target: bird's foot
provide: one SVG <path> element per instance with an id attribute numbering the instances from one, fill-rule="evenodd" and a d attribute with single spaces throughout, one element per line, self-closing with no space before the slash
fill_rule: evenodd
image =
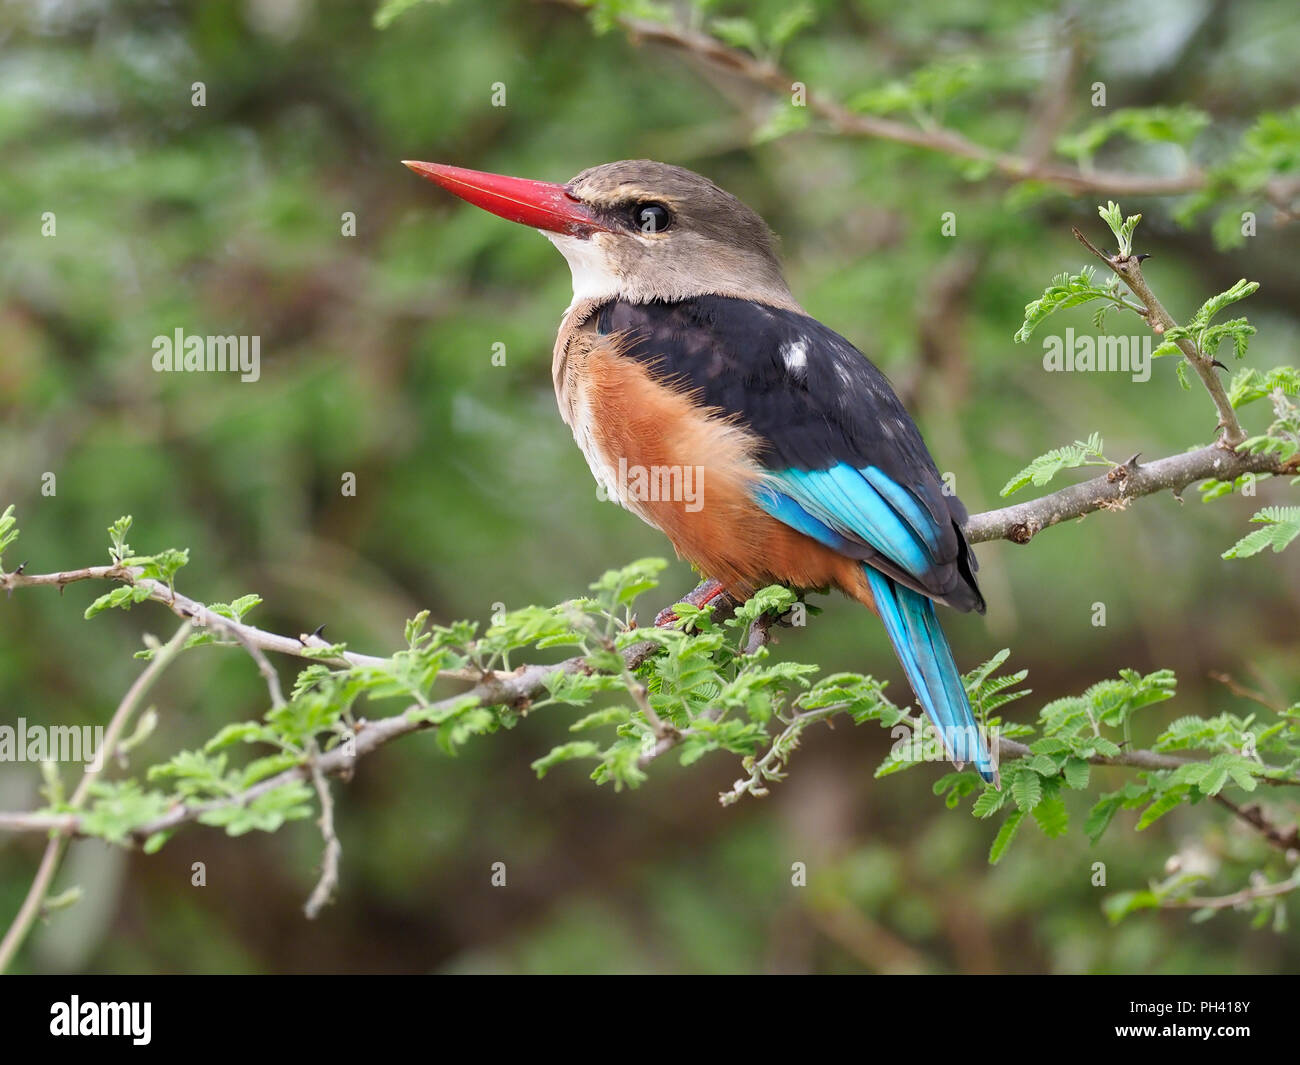
<path id="1" fill-rule="evenodd" d="M 725 588 L 720 582 L 712 578 L 708 578 L 696 587 L 693 591 L 678 601 L 697 608 L 702 608 L 719 597 L 725 595 Z M 679 616 L 672 607 L 667 607 L 659 612 L 655 620 L 655 627 L 670 627 L 680 620 Z"/>

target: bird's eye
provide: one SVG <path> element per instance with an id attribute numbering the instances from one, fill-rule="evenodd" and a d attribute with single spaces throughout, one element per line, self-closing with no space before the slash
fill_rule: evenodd
<path id="1" fill-rule="evenodd" d="M 673 216 L 667 207 L 662 204 L 654 202 L 644 202 L 634 205 L 632 211 L 633 224 L 644 233 L 651 234 L 662 232 L 668 228 L 671 224 Z"/>

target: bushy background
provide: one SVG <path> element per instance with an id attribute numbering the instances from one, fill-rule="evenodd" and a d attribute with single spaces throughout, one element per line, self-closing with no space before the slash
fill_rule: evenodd
<path id="1" fill-rule="evenodd" d="M 438 622 L 577 595 L 606 568 L 669 550 L 659 535 L 597 495 L 553 402 L 549 370 L 554 328 L 570 296 L 568 270 L 548 242 L 443 195 L 399 166 L 413 157 L 556 181 L 613 158 L 651 157 L 696 168 L 746 200 L 780 232 L 792 288 L 810 312 L 853 340 L 894 379 L 972 512 L 995 506 L 1003 482 L 1038 452 L 1100 430 L 1112 457 L 1167 455 L 1210 440 L 1215 420 L 1204 394 L 1180 390 L 1168 359 L 1141 385 L 1120 374 L 1044 374 L 1039 343 L 1012 345 L 1024 306 L 1058 270 L 1084 265 L 1071 223 L 1101 239 L 1095 196 L 1020 185 L 918 149 L 807 132 L 773 138 L 771 99 L 660 47 L 638 46 L 560 6 L 519 1 L 420 5 L 380 32 L 369 6 L 293 0 L 191 3 L 51 1 L 0 8 L 0 498 L 16 504 L 32 573 L 104 562 L 107 524 L 130 512 L 137 548 L 190 547 L 180 587 L 204 602 L 259 592 L 258 624 L 291 634 L 314 629 L 376 654 L 397 648 L 404 618 L 427 606 Z M 1107 922 L 1090 863 L 1107 862 L 1110 890 L 1143 886 L 1188 839 L 1231 850 L 1237 829 L 1208 807 L 1180 811 L 1138 836 L 1128 813 L 1096 849 L 1079 836 L 1049 842 L 1031 828 L 996 869 L 985 864 L 994 825 L 950 813 L 929 792 L 938 767 L 873 781 L 889 737 L 871 728 L 817 728 L 770 797 L 721 810 L 715 797 L 739 772 L 728 754 L 684 770 L 663 759 L 639 791 L 598 788 L 571 765 L 538 782 L 528 763 L 565 737 L 568 718 L 541 714 L 448 758 L 424 735 L 370 757 L 337 793 L 344 855 L 342 897 L 314 924 L 300 914 L 320 857 L 311 823 L 238 839 L 192 827 L 152 858 L 79 843 L 58 885 L 83 884 L 86 900 L 36 931 L 19 961 L 26 971 L 607 971 L 652 970 L 1278 971 L 1300 965 L 1300 941 L 1227 915 L 1202 926 L 1169 912 Z M 1217 670 L 1294 701 L 1300 553 L 1234 563 L 1218 557 L 1282 488 L 1265 483 L 1256 500 L 1155 497 L 1045 533 L 1030 545 L 980 548 L 988 617 L 946 619 L 959 661 L 969 667 L 1008 645 L 1036 692 L 1011 717 L 1128 667 L 1176 669 L 1181 693 L 1150 721 L 1241 705 L 1207 675 Z M 816 22 L 786 46 L 783 63 L 814 89 L 849 99 L 939 63 L 959 85 L 941 118 L 975 140 L 1014 150 L 1058 62 L 1063 32 L 1083 41 L 1070 130 L 1090 122 L 1089 85 L 1105 81 L 1110 107 L 1191 104 L 1214 118 L 1189 150 L 1209 164 L 1263 111 L 1292 106 L 1300 88 L 1300 26 L 1289 1 L 1092 3 L 1073 16 L 1053 3 L 816 2 Z M 81 608 L 104 589 L 73 585 L 63 596 L 31 589 L 0 603 L 0 720 L 104 722 L 133 678 L 141 633 L 171 631 L 156 605 L 83 622 Z M 1258 280 L 1252 365 L 1293 360 L 1300 327 L 1295 230 L 1268 225 L 1234 248 L 1212 212 L 1179 226 L 1174 199 L 1123 200 L 1142 214 L 1148 278 L 1177 318 L 1242 276 Z M 158 759 L 258 710 L 266 692 L 245 656 L 212 648 L 186 657 L 154 695 L 164 721 L 141 757 Z M 858 607 L 833 599 L 805 631 L 783 632 L 779 653 L 905 683 L 878 624 Z M 151 338 L 175 330 L 261 335 L 262 380 L 153 372 Z M 18 909 L 42 841 L 0 839 L 0 916 Z M 1177 170 L 1181 147 L 1120 141 L 1107 145 L 1098 164 L 1145 174 Z M 0 809 L 37 805 L 34 766 L 0 769 Z M 783 3 L 710 6 L 769 27 Z M 695 582 L 678 562 L 655 608 Z M 793 861 L 808 862 L 810 887 L 789 886 Z M 508 863 L 508 888 L 488 885 L 494 861 Z M 193 861 L 207 863 L 208 887 L 189 886 Z M 944 211 L 957 213 L 957 237 L 940 235 Z M 1058 320 L 1091 331 L 1087 308 Z M 40 235 L 45 211 L 57 215 L 57 238 Z M 194 81 L 206 84 L 206 108 L 190 106 Z M 341 236 L 342 213 L 355 212 L 357 236 Z M 343 473 L 357 474 L 356 497 L 340 494 Z M 57 474 L 57 495 L 41 495 L 42 473 Z"/>

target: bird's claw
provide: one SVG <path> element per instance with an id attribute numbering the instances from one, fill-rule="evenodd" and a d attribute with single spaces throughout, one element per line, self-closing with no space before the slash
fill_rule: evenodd
<path id="1" fill-rule="evenodd" d="M 708 578 L 677 602 L 698 608 L 702 608 L 726 592 L 724 586 L 718 581 L 712 578 Z M 656 616 L 655 627 L 670 627 L 681 620 L 674 607 L 679 604 L 662 609 Z"/>

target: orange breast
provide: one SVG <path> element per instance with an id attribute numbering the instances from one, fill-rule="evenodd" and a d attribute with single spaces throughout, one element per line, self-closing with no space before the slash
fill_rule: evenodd
<path id="1" fill-rule="evenodd" d="M 757 443 L 751 434 L 714 410 L 697 406 L 690 396 L 655 379 L 643 364 L 618 354 L 615 339 L 601 336 L 589 350 L 571 353 L 561 405 L 597 479 L 627 507 L 666 534 L 680 555 L 741 597 L 774 580 L 799 588 L 837 587 L 858 600 L 871 601 L 860 565 L 772 518 L 752 501 L 752 492 L 763 472 L 754 458 Z"/>

